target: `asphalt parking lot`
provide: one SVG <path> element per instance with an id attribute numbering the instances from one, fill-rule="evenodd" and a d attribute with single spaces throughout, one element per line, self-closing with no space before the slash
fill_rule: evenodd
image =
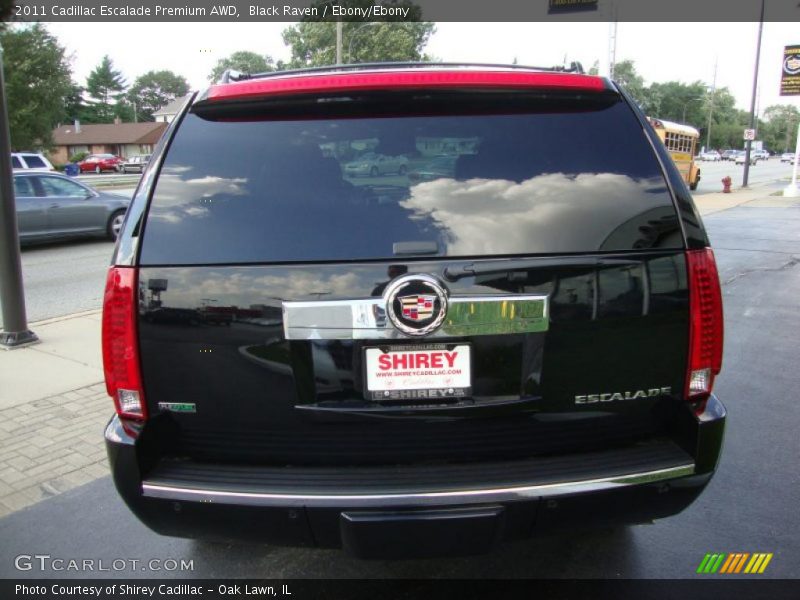
<path id="1" fill-rule="evenodd" d="M 653 524 L 612 531 L 574 532 L 537 537 L 528 541 L 504 545 L 491 555 L 471 558 L 397 561 L 359 561 L 334 550 L 303 549 L 243 544 L 213 544 L 156 536 L 139 523 L 119 500 L 108 475 L 0 519 L 0 577 L 158 577 L 381 578 L 404 577 L 526 578 L 531 577 L 597 578 L 690 578 L 706 552 L 773 552 L 774 557 L 763 577 L 798 577 L 800 560 L 797 502 L 800 410 L 797 404 L 797 339 L 800 333 L 797 299 L 800 295 L 800 203 L 768 198 L 706 216 L 705 221 L 717 254 L 725 299 L 726 333 L 724 367 L 715 389 L 730 411 L 725 447 L 718 473 L 701 498 L 681 515 Z M 14 566 L 15 555 L 36 553 L 71 559 L 125 559 L 129 566 L 120 572 L 17 571 Z M 146 571 L 140 566 L 153 558 L 193 561 L 192 571 Z"/>

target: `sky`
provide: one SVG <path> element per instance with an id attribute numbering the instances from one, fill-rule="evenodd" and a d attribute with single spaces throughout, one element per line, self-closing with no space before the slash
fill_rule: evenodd
<path id="1" fill-rule="evenodd" d="M 107 53 L 129 83 L 148 70 L 169 69 L 186 77 L 193 90 L 208 86 L 207 76 L 217 61 L 238 50 L 248 50 L 285 60 L 289 58 L 288 48 L 282 43 L 281 32 L 289 23 L 48 23 L 47 27 L 73 57 L 73 78 L 80 84 Z M 678 80 L 687 83 L 699 80 L 711 85 L 717 63 L 716 86 L 729 88 L 740 109 L 750 109 L 758 23 L 646 23 L 624 22 L 617 25 L 616 61 L 632 59 L 646 83 Z M 611 25 L 607 23 L 535 23 L 439 23 L 426 49 L 428 53 L 446 62 L 468 61 L 510 63 L 516 58 L 519 64 L 547 66 L 578 59 L 587 70 L 596 60 L 600 61 L 601 73 L 607 74 Z M 764 23 L 759 74 L 758 108 L 762 111 L 772 104 L 793 104 L 800 107 L 800 97 L 779 97 L 779 83 L 783 46 L 800 43 L 800 28 L 797 23 Z M 344 39 L 345 57 L 349 41 Z M 369 35 L 367 29 L 358 36 Z"/>

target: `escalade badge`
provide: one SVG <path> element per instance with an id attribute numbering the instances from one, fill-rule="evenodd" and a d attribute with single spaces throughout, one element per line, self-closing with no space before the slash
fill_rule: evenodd
<path id="1" fill-rule="evenodd" d="M 441 326 L 444 321 L 447 311 L 447 293 L 443 285 L 433 276 L 423 275 L 407 275 L 397 278 L 388 285 L 384 294 L 387 315 L 394 326 L 403 333 L 414 336 L 422 336 L 432 333 Z"/>

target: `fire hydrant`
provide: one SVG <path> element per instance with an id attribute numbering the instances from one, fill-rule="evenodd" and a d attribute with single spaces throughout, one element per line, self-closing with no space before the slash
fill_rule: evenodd
<path id="1" fill-rule="evenodd" d="M 730 176 L 725 176 L 721 181 L 723 185 L 723 193 L 731 193 L 731 190 L 732 180 Z"/>

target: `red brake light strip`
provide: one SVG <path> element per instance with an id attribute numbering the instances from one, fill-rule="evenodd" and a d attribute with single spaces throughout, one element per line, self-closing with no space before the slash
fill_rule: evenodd
<path id="1" fill-rule="evenodd" d="M 304 94 L 373 90 L 391 90 L 421 88 L 482 88 L 509 89 L 542 88 L 580 90 L 598 92 L 607 88 L 604 80 L 598 77 L 576 74 L 540 72 L 488 71 L 432 71 L 377 72 L 305 75 L 265 78 L 211 86 L 207 97 L 209 101 L 244 99 L 269 95 Z"/>

